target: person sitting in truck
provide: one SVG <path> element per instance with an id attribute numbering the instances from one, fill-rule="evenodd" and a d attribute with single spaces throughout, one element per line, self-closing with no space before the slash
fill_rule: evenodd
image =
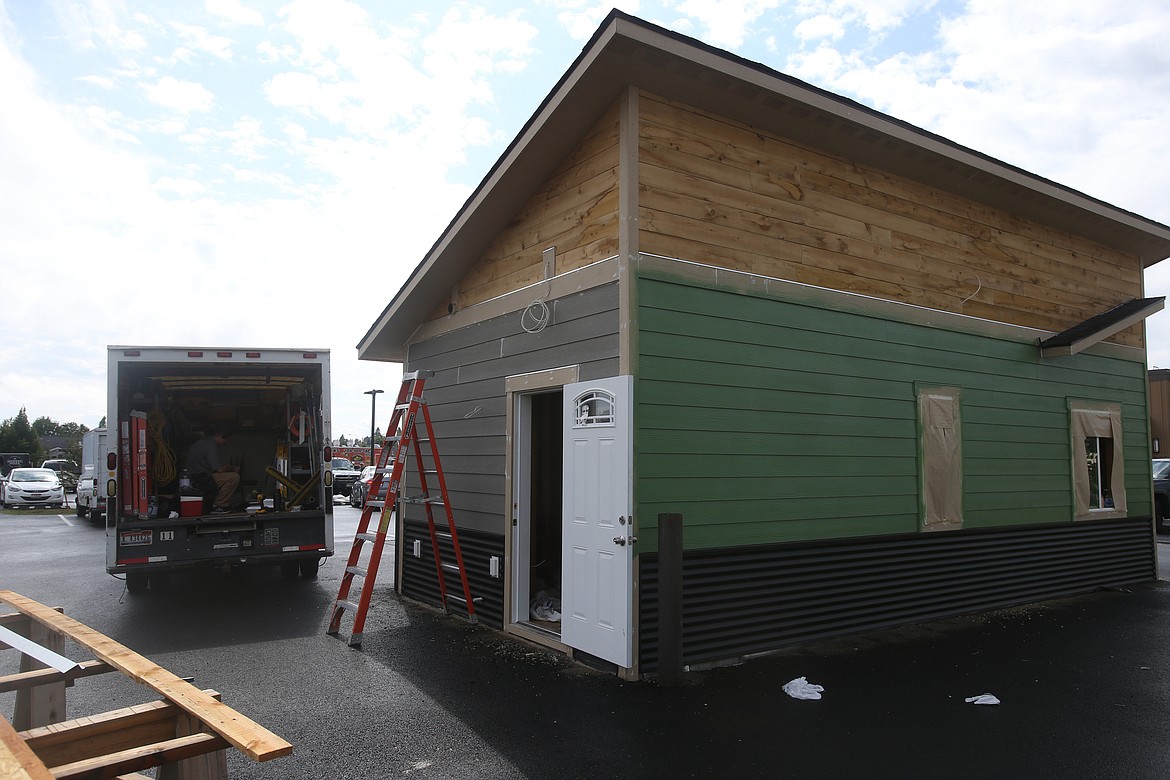
<path id="1" fill-rule="evenodd" d="M 238 467 L 231 464 L 222 464 L 219 455 L 219 448 L 228 440 L 230 433 L 225 430 L 217 430 L 195 442 L 188 450 L 186 461 L 186 467 L 193 485 L 203 490 L 204 484 L 214 488 L 216 494 L 213 500 L 212 513 L 224 513 L 230 511 L 234 496 L 240 484 L 240 476 Z"/>

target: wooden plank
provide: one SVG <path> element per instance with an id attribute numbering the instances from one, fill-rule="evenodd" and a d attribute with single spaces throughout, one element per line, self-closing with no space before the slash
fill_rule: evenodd
<path id="1" fill-rule="evenodd" d="M 290 743 L 132 650 L 72 618 L 57 613 L 42 604 L 11 591 L 2 590 L 0 600 L 58 632 L 65 634 L 104 661 L 178 705 L 186 711 L 199 718 L 213 730 L 254 761 L 264 761 L 290 754 L 293 748 Z"/>
<path id="2" fill-rule="evenodd" d="M 218 735 L 199 733 L 149 744 L 68 764 L 51 767 L 52 776 L 58 780 L 99 780 L 122 773 L 139 771 L 190 758 L 212 751 L 221 750 L 229 746 L 227 741 Z"/>
<path id="3" fill-rule="evenodd" d="M 114 671 L 113 667 L 101 661 L 92 660 L 79 663 L 72 671 L 65 673 L 59 672 L 54 669 L 42 669 L 12 674 L 0 677 L 0 693 L 10 692 L 24 688 L 29 688 L 49 682 L 65 682 L 70 685 L 73 680 L 83 677 L 93 676 Z"/>
<path id="4" fill-rule="evenodd" d="M 48 765 L 53 766 L 80 761 L 104 754 L 126 750 L 136 746 L 161 741 L 176 736 L 176 719 L 184 712 L 175 704 L 166 700 L 146 703 L 28 730 L 20 733 L 27 745 Z M 218 700 L 221 694 L 214 690 L 205 690 L 206 695 Z"/>
<path id="5" fill-rule="evenodd" d="M 14 728 L 23 729 L 64 720 L 66 715 L 65 682 L 57 681 L 30 688 L 17 689 L 13 722 Z M 40 621 L 34 620 L 28 627 L 28 639 L 58 657 L 64 650 L 64 636 Z M 50 665 L 22 651 L 19 669 L 21 673 L 43 669 Z M 77 666 L 71 660 L 63 659 L 58 665 Z M 47 615 L 61 616 L 57 612 L 42 606 Z"/>
<path id="6" fill-rule="evenodd" d="M 40 761 L 4 716 L 0 715 L 0 776 L 6 780 L 52 780 L 53 776 L 44 763 Z"/>

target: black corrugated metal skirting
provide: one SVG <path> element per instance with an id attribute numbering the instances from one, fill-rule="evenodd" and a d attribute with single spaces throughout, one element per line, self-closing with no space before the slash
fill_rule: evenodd
<path id="1" fill-rule="evenodd" d="M 1150 517 L 1036 527 L 1014 527 L 800 544 L 685 551 L 683 566 L 683 664 L 690 665 L 731 662 L 747 656 L 835 636 L 982 611 L 1156 579 L 1156 550 Z M 658 663 L 658 555 L 640 554 L 640 665 L 643 674 L 655 674 Z"/>
<path id="2" fill-rule="evenodd" d="M 503 536 L 461 529 L 458 536 L 472 597 L 482 599 L 475 604 L 479 624 L 503 630 L 503 601 L 504 543 Z M 403 595 L 421 602 L 441 607 L 441 600 L 429 533 L 425 522 L 416 522 L 407 520 L 404 531 L 404 560 Z M 440 550 L 444 562 L 455 562 L 451 541 L 440 538 Z M 461 585 L 456 573 L 446 577 L 447 592 L 461 595 Z M 498 555 L 500 578 L 490 576 L 490 559 Z M 421 539 L 421 557 L 415 558 L 412 553 L 414 539 Z M 451 603 L 451 614 L 466 615 L 461 603 Z"/>

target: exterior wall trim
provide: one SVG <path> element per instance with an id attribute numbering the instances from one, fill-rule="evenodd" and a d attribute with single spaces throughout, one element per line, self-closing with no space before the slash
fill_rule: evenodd
<path id="1" fill-rule="evenodd" d="M 656 271 L 691 279 L 698 283 L 736 292 L 831 308 L 840 308 L 846 299 L 852 303 L 851 310 L 915 324 L 1038 345 L 1043 339 L 1053 336 L 1053 332 L 1006 323 L 853 293 L 713 266 L 686 260 L 642 253 L 635 260 L 639 271 Z M 1108 343 L 1095 345 L 1086 352 L 1127 360 L 1145 362 L 1146 349 Z"/>
<path id="2" fill-rule="evenodd" d="M 411 336 L 407 343 L 413 343 L 438 336 L 510 313 L 521 311 L 535 299 L 558 299 L 581 291 L 613 282 L 619 278 L 618 258 L 614 256 L 591 264 L 515 290 L 440 318 L 422 323 Z"/>

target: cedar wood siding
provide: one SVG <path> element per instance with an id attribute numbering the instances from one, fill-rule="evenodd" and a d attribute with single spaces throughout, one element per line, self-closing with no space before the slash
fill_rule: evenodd
<path id="1" fill-rule="evenodd" d="M 618 192 L 618 109 L 616 104 L 604 114 L 565 160 L 483 252 L 471 268 L 457 283 L 456 306 L 462 309 L 544 279 L 542 252 L 553 245 L 557 250 L 555 274 L 564 273 L 617 254 Z M 447 314 L 443 305 L 432 318 Z"/>
<path id="2" fill-rule="evenodd" d="M 1142 293 L 1141 265 L 1138 258 L 874 168 L 866 168 L 719 117 L 644 93 L 640 94 L 639 194 L 640 251 L 1029 327 L 1058 332 Z M 1138 325 L 1114 337 L 1116 343 L 1141 347 L 1142 329 Z"/>
<path id="3" fill-rule="evenodd" d="M 859 310 L 860 299 L 842 295 L 830 305 L 791 302 L 764 292 L 750 293 L 703 284 L 661 260 L 644 263 L 638 274 L 640 372 L 636 393 L 639 553 L 655 549 L 657 513 L 674 511 L 684 515 L 686 548 L 714 548 L 918 532 L 920 523 L 916 392 L 922 386 L 954 386 L 960 391 L 964 529 L 1064 523 L 1073 517 L 1068 398 L 1116 402 L 1122 406 L 1128 515 L 1150 514 L 1145 369 L 1137 350 L 1095 349 L 1072 357 L 1041 360 L 1035 340 L 1002 338 L 918 324 Z"/>

